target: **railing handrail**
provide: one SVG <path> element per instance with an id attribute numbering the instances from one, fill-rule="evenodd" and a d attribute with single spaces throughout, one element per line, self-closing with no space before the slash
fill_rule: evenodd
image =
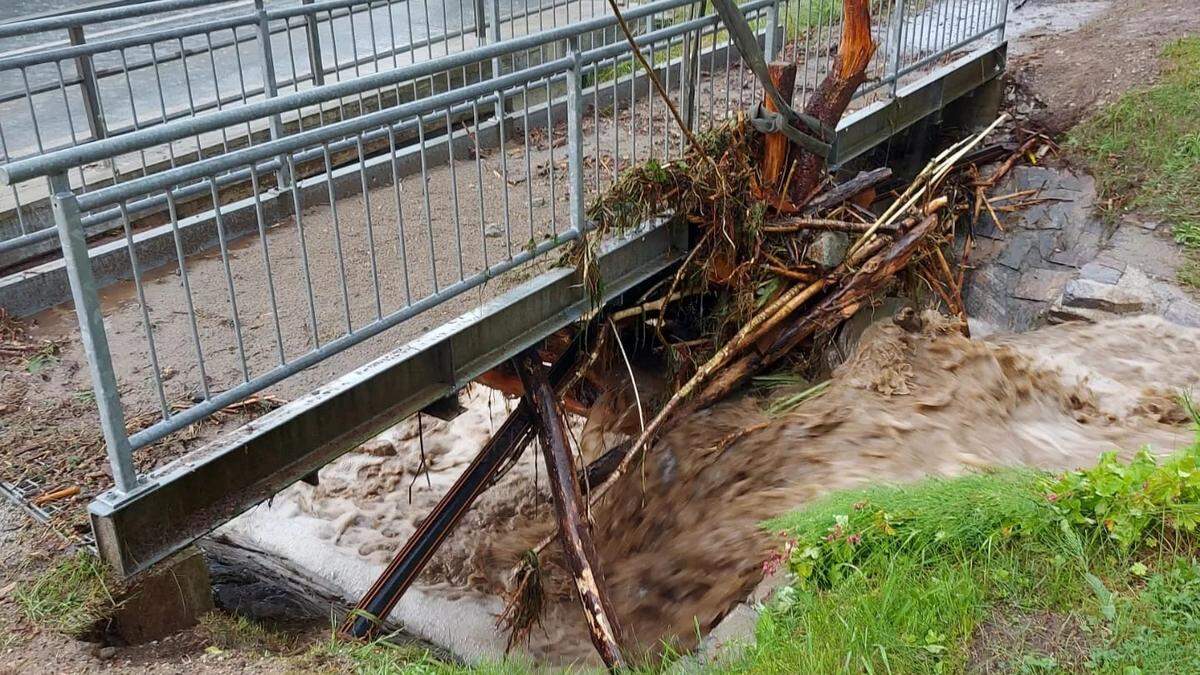
<path id="1" fill-rule="evenodd" d="M 165 12 L 169 12 L 216 4 L 230 0 L 153 0 L 142 4 L 126 4 L 115 7 L 22 20 L 9 23 L 0 23 L 0 39 L 33 33 L 83 26 L 90 24 L 134 18 Z"/>
<path id="2" fill-rule="evenodd" d="M 25 23 L 53 18 L 71 14 L 109 9 L 115 7 L 130 6 L 155 0 L 94 0 L 81 6 L 67 7 L 37 12 L 33 12 L 19 16 L 11 17 L 0 21 L 0 26 L 18 23 Z"/>
<path id="3" fill-rule="evenodd" d="M 19 160 L 0 166 L 0 183 L 8 185 L 65 171 L 99 161 L 261 119 L 329 101 L 385 88 L 495 58 L 503 57 L 616 26 L 617 19 L 609 14 L 547 30 L 517 37 L 385 71 L 361 76 L 350 80 L 332 83 L 190 118 L 183 119 Z M 629 21 L 692 4 L 695 0 L 657 0 L 622 12 Z M 769 4 L 774 0 L 753 0 L 738 7 L 744 11 Z"/>
<path id="4" fill-rule="evenodd" d="M 282 156 L 337 139 L 345 138 L 373 129 L 446 108 L 470 99 L 484 101 L 496 92 L 566 74 L 573 67 L 581 68 L 630 51 L 628 44 L 622 41 L 578 53 L 578 58 L 564 57 L 542 63 L 511 73 L 326 125 L 177 167 L 172 170 L 137 178 L 80 195 L 78 199 L 81 210 L 89 211 L 137 197 L 168 189 L 183 181 L 201 179 Z M 637 43 L 654 43 L 718 23 L 718 15 L 709 14 L 635 37 Z M 752 12 L 768 5 L 775 0 L 753 0 L 740 6 L 743 12 Z M 266 171 L 277 167 L 262 167 Z"/>
<path id="5" fill-rule="evenodd" d="M 229 29 L 256 24 L 259 18 L 256 12 L 249 13 L 150 31 L 92 41 L 77 45 L 68 45 L 45 50 L 4 57 L 0 57 L 0 70 L 27 68 L 45 63 L 99 54 L 105 52 L 144 46 L 159 42 L 184 38 L 203 33 Z"/>

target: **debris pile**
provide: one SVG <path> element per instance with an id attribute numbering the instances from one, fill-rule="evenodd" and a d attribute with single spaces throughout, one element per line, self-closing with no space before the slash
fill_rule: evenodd
<path id="1" fill-rule="evenodd" d="M 653 161 L 628 170 L 588 213 L 598 227 L 568 255 L 596 299 L 605 283 L 593 266 L 595 249 L 604 238 L 657 218 L 675 218 L 691 228 L 692 249 L 672 275 L 609 307 L 600 306 L 578 325 L 481 379 L 523 400 L 420 526 L 343 625 L 342 632 L 360 638 L 375 631 L 481 492 L 499 480 L 536 435 L 549 476 L 557 526 L 509 560 L 509 606 L 500 619 L 514 644 L 527 642 L 543 617 L 546 560 L 567 573 L 593 645 L 609 668 L 645 657 L 654 647 L 641 621 L 615 611 L 593 533 L 643 523 L 647 491 L 663 478 L 647 477 L 647 453 L 682 424 L 737 394 L 756 377 L 807 382 L 775 405 L 784 411 L 824 391 L 811 383 L 822 368 L 819 357 L 839 325 L 888 296 L 916 298 L 937 305 L 957 320 L 931 323 L 910 308 L 896 315 L 897 330 L 966 333 L 962 272 L 969 246 L 955 246 L 960 224 L 1029 194 L 990 198 L 988 189 L 1024 155 L 1045 146 L 1035 134 L 1014 147 L 983 143 L 1008 117 L 943 149 L 909 182 L 898 185 L 887 168 L 866 171 L 838 183 L 826 177 L 820 141 L 841 117 L 873 54 L 867 2 L 844 0 L 842 40 L 830 71 L 801 113 L 790 109 L 795 64 L 750 64 L 768 94 L 762 107 L 697 137 L 685 131 L 690 147 L 682 158 L 665 164 Z M 704 456 L 718 462 L 726 450 L 769 424 L 732 425 Z M 589 420 L 578 439 L 571 438 L 563 408 L 585 414 Z M 681 462 L 697 474 L 688 489 L 700 489 L 704 463 Z M 982 179 L 979 165 L 999 160 L 999 167 Z M 640 628 L 635 636 L 622 629 L 627 619 Z M 888 387 L 906 387 L 902 373 Z M 686 499 L 665 510 L 685 509 Z"/>

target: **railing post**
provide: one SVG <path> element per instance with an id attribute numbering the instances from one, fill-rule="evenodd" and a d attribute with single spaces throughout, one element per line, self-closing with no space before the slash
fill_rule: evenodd
<path id="1" fill-rule="evenodd" d="M 95 75 L 92 54 L 80 56 L 75 59 L 77 74 L 80 80 L 81 94 L 88 126 L 92 139 L 97 140 L 105 138 L 107 134 L 106 124 L 99 105 L 98 84 Z M 70 26 L 68 30 L 70 45 L 82 45 L 86 43 L 83 26 Z"/>
<path id="2" fill-rule="evenodd" d="M 60 241 L 65 265 L 80 328 L 80 338 L 88 363 L 96 403 L 116 490 L 128 494 L 137 487 L 138 480 L 132 460 L 132 451 L 125 428 L 125 422 L 104 325 L 101 308 L 77 201 L 65 172 L 49 176 L 52 210 Z"/>
<path id="3" fill-rule="evenodd" d="M 319 31 L 319 26 L 315 12 L 305 15 L 305 25 L 309 58 L 309 64 L 314 86 L 320 86 L 324 84 L 324 72 Z M 301 0 L 301 5 L 310 5 L 315 0 Z"/>
<path id="4" fill-rule="evenodd" d="M 779 4 L 780 0 L 774 0 L 767 8 L 767 21 L 768 29 L 765 39 L 764 54 L 766 63 L 770 63 L 776 56 L 778 51 L 779 31 Z"/>
<path id="5" fill-rule="evenodd" d="M 682 57 L 680 71 L 680 100 L 683 106 L 681 113 L 688 129 L 694 131 L 696 127 L 694 104 L 695 92 L 695 78 L 699 65 L 700 51 L 700 32 L 698 29 L 694 37 L 690 32 L 684 33 L 682 40 Z M 688 6 L 688 20 L 697 19 L 705 4 L 703 0 Z"/>
<path id="6" fill-rule="evenodd" d="M 572 229 L 582 233 L 585 229 L 584 206 L 584 175 L 582 147 L 583 143 L 583 88 L 582 69 L 580 63 L 580 40 L 577 35 L 568 39 L 568 51 L 571 62 L 567 81 L 568 177 L 570 186 L 569 197 L 570 224 Z"/>
<path id="7" fill-rule="evenodd" d="M 993 0 L 1000 5 L 999 14 L 999 25 L 997 39 L 997 44 L 1001 44 L 1005 42 L 1006 36 L 1006 30 L 1008 7 L 1008 0 Z"/>
<path id="8" fill-rule="evenodd" d="M 486 41 L 490 44 L 495 44 L 501 41 L 501 27 L 500 4 L 499 0 L 490 0 L 491 15 L 487 18 L 487 34 Z M 497 101 L 494 110 L 494 117 L 499 125 L 500 143 L 501 148 L 506 147 L 507 124 L 507 100 L 502 90 L 496 90 Z M 501 74 L 501 61 L 498 56 L 491 59 L 491 78 L 498 78 Z M 483 0 L 477 0 L 481 5 Z"/>
<path id="9" fill-rule="evenodd" d="M 475 22 L 475 29 L 476 39 L 482 43 L 487 42 L 488 38 L 487 32 L 489 27 L 489 24 L 485 8 L 484 0 L 473 0 L 473 11 Z"/>
<path id="10" fill-rule="evenodd" d="M 268 100 L 278 96 L 278 88 L 269 23 L 269 19 L 264 7 L 264 0 L 255 0 L 254 4 L 258 18 L 257 27 L 260 50 L 260 69 L 262 74 L 264 94 Z M 281 115 L 277 113 L 270 116 L 269 122 L 270 136 L 273 141 L 284 137 L 284 132 Z M 276 187 L 280 190 L 285 189 L 290 183 L 285 157 L 280 157 L 280 166 L 276 171 Z M 246 140 L 251 143 L 251 138 Z"/>
<path id="11" fill-rule="evenodd" d="M 904 22 L 903 18 L 904 8 L 904 0 L 895 0 L 892 20 L 891 35 L 893 49 L 890 58 L 890 67 L 892 80 L 890 89 L 892 98 L 896 96 L 898 90 L 900 62 L 903 48 L 902 43 Z"/>

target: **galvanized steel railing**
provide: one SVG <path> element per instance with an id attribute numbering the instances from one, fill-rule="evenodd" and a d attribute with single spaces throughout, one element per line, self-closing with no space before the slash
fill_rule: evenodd
<path id="1" fill-rule="evenodd" d="M 61 242 L 117 491 L 128 493 L 138 486 L 131 453 L 448 301 L 581 236 L 588 228 L 584 204 L 633 163 L 680 157 L 684 139 L 648 88 L 625 42 L 612 39 L 616 22 L 596 2 L 594 17 L 502 37 L 497 26 L 488 44 L 442 53 L 350 78 L 279 93 L 239 97 L 238 105 L 177 119 L 164 112 L 158 124 L 10 162 L 0 169 L 3 183 L 48 181 L 56 234 Z M 701 1 L 657 0 L 625 10 L 641 46 L 695 130 L 707 129 L 761 98 L 761 91 L 729 45 L 725 31 Z M 888 97 L 925 66 L 1003 37 L 1005 0 L 875 0 L 873 11 L 879 48 L 857 105 Z M 768 60 L 781 51 L 802 64 L 795 97 L 802 103 L 830 65 L 840 29 L 836 0 L 752 0 L 739 6 L 761 38 Z M 119 224 L 132 272 L 138 312 L 109 318 L 140 334 L 137 349 L 111 350 L 85 236 L 87 225 L 107 220 Z M 156 209 L 165 212 L 178 278 L 149 279 L 135 232 L 136 214 Z M 151 155 L 171 157 L 169 169 L 139 172 L 119 182 L 82 191 L 69 175 L 97 162 L 117 163 Z M 235 130 L 244 130 L 247 144 L 187 163 L 175 160 L 179 145 Z M 346 100 L 360 101 L 355 114 L 286 129 L 281 120 Z M 214 225 L 219 259 L 188 248 L 184 240 L 200 220 Z M 260 9 L 255 30 L 270 35 L 270 11 L 297 17 L 313 7 L 356 3 L 342 0 L 280 10 Z M 478 75 L 407 96 L 403 89 L 455 72 Z M 158 420 L 144 429 L 126 430 L 126 412 L 157 408 Z M 234 220 L 243 221 L 251 246 L 233 246 Z M 255 127 L 271 129 L 268 137 L 254 138 Z M 165 0 L 177 4 L 205 5 L 201 0 Z"/>
<path id="2" fill-rule="evenodd" d="M 436 0 L 432 8 L 429 0 L 283 0 L 263 4 L 264 0 L 156 0 L 0 24 L 0 159 L 9 162 L 222 109 L 463 50 L 500 38 L 504 26 L 511 35 L 528 27 L 531 19 L 556 26 L 572 15 L 583 16 L 585 0 L 522 0 L 503 9 L 499 0 Z M 289 111 L 293 115 L 259 121 L 259 126 L 226 129 L 168 157 L 139 156 L 118 164 L 78 168 L 70 177 L 76 189 L 86 189 L 190 161 L 193 157 L 225 151 L 255 132 L 278 137 L 284 122 L 305 126 L 304 111 Z M 42 231 L 35 208 L 49 192 L 41 182 L 0 196 L 0 254 L 51 238 L 54 230 Z M 335 101 L 331 110 L 315 111 L 340 118 L 350 111 Z"/>

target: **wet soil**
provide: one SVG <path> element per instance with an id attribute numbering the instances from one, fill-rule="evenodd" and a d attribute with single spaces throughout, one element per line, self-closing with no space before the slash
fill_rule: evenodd
<path id="1" fill-rule="evenodd" d="M 1034 121 L 1054 132 L 1066 131 L 1082 118 L 1130 89 L 1151 84 L 1160 72 L 1162 48 L 1171 41 L 1200 32 L 1200 15 L 1193 0 L 1116 0 L 1099 12 L 1094 12 L 1095 3 L 1070 0 L 1030 0 L 1017 4 L 1032 14 L 1048 12 L 1061 16 L 1082 13 L 1096 15 L 1077 29 L 1066 32 L 1053 28 L 1032 30 L 1016 44 L 1008 68 L 1010 77 L 1034 98 L 1030 112 Z"/>

